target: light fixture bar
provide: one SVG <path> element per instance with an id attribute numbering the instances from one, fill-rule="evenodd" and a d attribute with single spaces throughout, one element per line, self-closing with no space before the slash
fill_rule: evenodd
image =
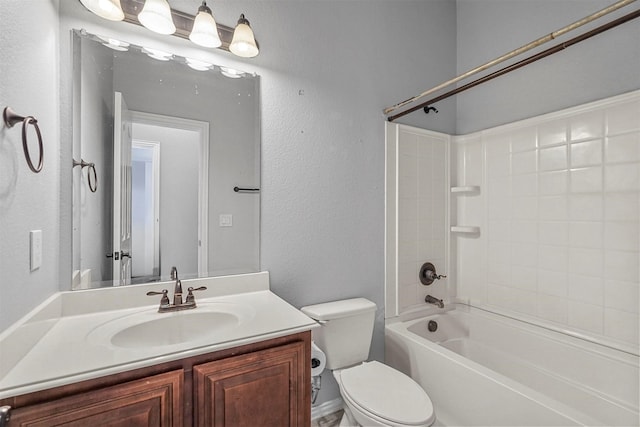
<path id="1" fill-rule="evenodd" d="M 171 10 L 173 21 L 176 27 L 176 32 L 171 35 L 189 40 L 189 36 L 196 16 L 172 9 Z M 120 0 L 124 14 L 124 22 L 142 26 L 137 17 L 144 5 L 145 0 Z M 233 37 L 234 29 L 218 23 L 217 26 L 222 43 L 219 48 L 230 52 L 229 47 Z"/>

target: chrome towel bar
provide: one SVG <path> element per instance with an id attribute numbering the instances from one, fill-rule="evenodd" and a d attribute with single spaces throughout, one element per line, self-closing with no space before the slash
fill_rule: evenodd
<path id="1" fill-rule="evenodd" d="M 245 188 L 237 187 L 237 186 L 233 188 L 234 192 L 243 192 L 252 193 L 256 193 L 260 192 L 260 189 L 258 188 Z"/>

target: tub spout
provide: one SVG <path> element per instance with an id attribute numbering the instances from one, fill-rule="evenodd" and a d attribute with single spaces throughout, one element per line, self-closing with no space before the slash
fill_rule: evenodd
<path id="1" fill-rule="evenodd" d="M 444 308 L 444 304 L 442 300 L 434 297 L 430 295 L 427 295 L 425 298 L 425 302 L 431 304 L 433 304 L 439 307 L 440 308 Z"/>

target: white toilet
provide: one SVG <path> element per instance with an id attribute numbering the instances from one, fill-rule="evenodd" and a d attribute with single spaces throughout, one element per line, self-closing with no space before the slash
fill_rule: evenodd
<path id="1" fill-rule="evenodd" d="M 377 361 L 366 362 L 369 353 L 375 318 L 376 304 L 364 298 L 356 298 L 302 307 L 301 311 L 320 323 L 322 327 L 313 330 L 313 341 L 326 354 L 326 368 L 332 370 L 345 404 L 345 413 L 340 426 L 361 426 L 426 427 L 434 424 L 435 416 L 432 403 L 426 392 L 412 379 L 399 371 Z"/>

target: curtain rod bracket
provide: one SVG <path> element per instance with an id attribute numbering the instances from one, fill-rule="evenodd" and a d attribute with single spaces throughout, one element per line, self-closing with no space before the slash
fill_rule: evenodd
<path id="1" fill-rule="evenodd" d="M 437 114 L 438 112 L 438 111 L 435 107 L 431 106 L 425 106 L 423 109 L 426 114 L 429 114 L 430 111 L 432 111 Z"/>

